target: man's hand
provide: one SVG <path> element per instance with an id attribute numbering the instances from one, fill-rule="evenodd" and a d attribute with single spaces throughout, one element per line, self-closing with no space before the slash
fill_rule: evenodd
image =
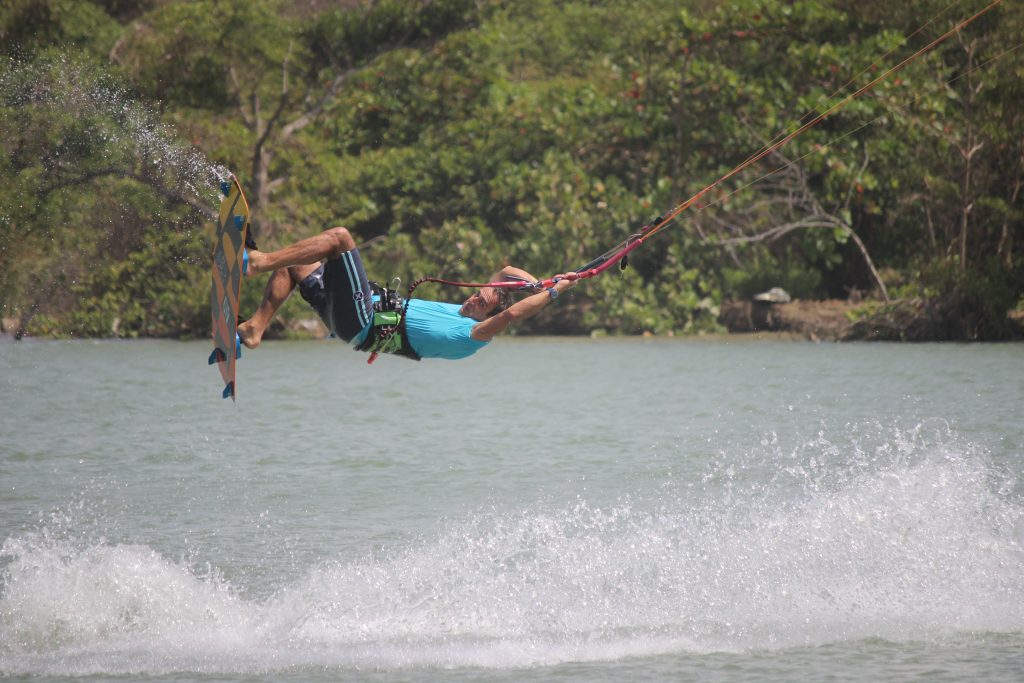
<path id="1" fill-rule="evenodd" d="M 563 292 L 574 287 L 578 280 L 578 274 L 574 272 L 557 275 L 550 279 L 555 283 L 551 287 L 546 290 L 551 298 L 554 298 Z"/>
<path id="2" fill-rule="evenodd" d="M 514 304 L 509 308 L 475 325 L 472 330 L 472 338 L 481 341 L 490 341 L 495 336 L 505 331 L 509 325 L 532 317 L 551 301 L 554 297 L 575 286 L 579 276 L 575 273 L 564 273 L 551 278 L 556 281 L 551 287 L 530 296 Z"/>

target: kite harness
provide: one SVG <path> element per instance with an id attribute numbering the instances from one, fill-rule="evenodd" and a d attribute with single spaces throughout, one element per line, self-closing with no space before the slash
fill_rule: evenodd
<path id="1" fill-rule="evenodd" d="M 396 290 L 390 289 L 375 282 L 370 282 L 374 297 L 374 312 L 371 326 L 365 339 L 354 349 L 358 351 L 367 351 L 371 354 L 368 362 L 372 363 L 380 353 L 388 353 L 407 357 L 417 361 L 421 359 L 409 343 L 405 330 L 405 315 L 407 307 L 403 305 L 403 300 Z"/>

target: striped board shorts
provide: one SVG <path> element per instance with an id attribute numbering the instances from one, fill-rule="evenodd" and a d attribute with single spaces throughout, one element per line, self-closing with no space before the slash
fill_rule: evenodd
<path id="1" fill-rule="evenodd" d="M 299 284 L 301 296 L 316 312 L 334 336 L 349 342 L 355 337 L 372 321 L 373 315 L 372 291 L 358 249 L 340 254 L 337 258 L 329 259 Z"/>

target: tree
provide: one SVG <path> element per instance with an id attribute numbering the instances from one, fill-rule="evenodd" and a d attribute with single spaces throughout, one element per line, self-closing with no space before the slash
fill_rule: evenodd
<path id="1" fill-rule="evenodd" d="M 423 3 L 412 0 L 388 0 L 370 5 L 368 10 L 340 9 L 318 15 L 306 23 L 283 12 L 283 2 L 239 0 L 220 2 L 168 3 L 138 19 L 113 52 L 114 60 L 129 72 L 137 83 L 155 87 L 149 94 L 163 102 L 185 107 L 190 119 L 202 111 L 210 117 L 201 135 L 230 165 L 248 167 L 249 196 L 255 222 L 272 235 L 280 227 L 269 211 L 271 195 L 290 179 L 286 150 L 304 147 L 297 134 L 321 119 L 352 77 L 383 54 L 412 42 L 436 39 L 452 18 L 463 20 L 471 5 L 463 0 L 447 0 Z"/>

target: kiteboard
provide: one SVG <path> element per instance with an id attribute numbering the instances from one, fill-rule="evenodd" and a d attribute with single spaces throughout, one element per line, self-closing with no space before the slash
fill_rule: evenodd
<path id="1" fill-rule="evenodd" d="M 237 179 L 232 173 L 227 179 L 221 181 L 220 188 L 224 197 L 221 203 L 217 231 L 212 256 L 211 312 L 214 348 L 207 363 L 218 365 L 225 384 L 222 397 L 235 399 L 236 387 L 235 377 L 237 360 L 241 355 L 241 344 L 237 334 L 237 328 L 240 293 L 246 258 L 245 243 L 249 228 L 249 208 L 243 192 Z"/>

